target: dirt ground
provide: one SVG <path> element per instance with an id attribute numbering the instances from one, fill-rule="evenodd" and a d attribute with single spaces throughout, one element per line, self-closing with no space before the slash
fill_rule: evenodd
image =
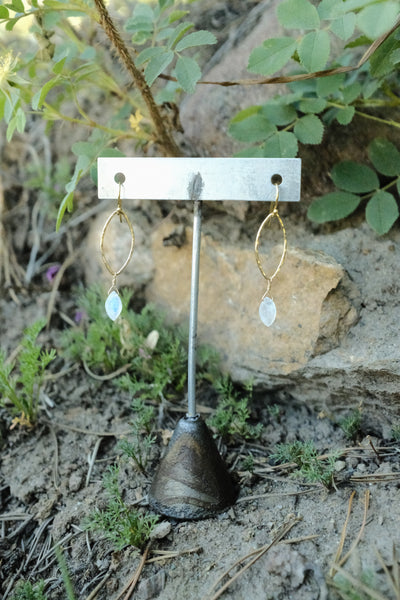
<path id="1" fill-rule="evenodd" d="M 284 388 L 278 391 L 260 390 L 252 406 L 252 420 L 263 424 L 262 437 L 254 443 L 240 439 L 228 446 L 217 441 L 238 492 L 234 505 L 210 518 L 197 521 L 179 521 L 162 517 L 146 554 L 130 546 L 116 552 L 109 541 L 84 529 L 83 524 L 90 511 L 106 502 L 102 479 L 105 469 L 118 460 L 117 442 L 129 426 L 131 395 L 116 389 L 113 381 L 101 381 L 88 374 L 80 363 L 71 363 L 61 354 L 49 369 L 37 427 L 30 431 L 19 428 L 10 429 L 11 420 L 5 409 L 0 409 L 0 597 L 10 599 L 19 580 L 45 580 L 48 600 L 64 600 L 68 597 L 54 550 L 55 544 L 62 549 L 77 600 L 115 600 L 133 598 L 140 600 L 211 600 L 220 597 L 238 600 L 338 600 L 399 599 L 400 503 L 400 441 L 378 438 L 363 421 L 355 441 L 350 442 L 333 419 L 293 400 Z M 20 137 L 7 149 L 1 149 L 0 197 L 2 224 L 0 314 L 0 346 L 9 356 L 18 348 L 24 328 L 39 318 L 51 315 L 49 328 L 39 336 L 44 346 L 60 349 L 60 335 L 70 324 L 77 309 L 75 286 L 85 284 L 82 267 L 74 258 L 74 249 L 84 248 L 93 190 L 83 184 L 78 195 L 81 223 L 66 229 L 59 239 L 54 234 L 54 214 L 40 224 L 37 215 L 38 196 L 21 185 L 21 164 L 28 153 L 26 145 L 37 144 L 43 132 L 36 124 L 28 138 Z M 278 443 L 312 439 L 321 457 L 336 453 L 334 485 L 329 491 L 320 483 L 309 483 L 293 474 L 293 465 L 275 465 L 271 457 Z M 180 404 L 164 414 L 146 476 L 137 471 L 132 464 L 124 463 L 119 477 L 126 504 L 149 510 L 147 494 L 167 438 L 186 409 L 184 396 Z M 254 2 L 206 2 L 202 25 L 215 31 L 221 40 L 228 38 L 230 25 Z M 56 284 L 47 280 L 46 269 L 55 262 L 66 267 Z M 212 410 L 208 394 L 199 389 L 199 400 L 206 419 Z M 252 470 L 243 469 L 243 462 L 251 453 L 255 464 Z M 37 261 L 50 248 L 49 260 Z M 40 225 L 41 241 L 34 237 Z"/>
<path id="2" fill-rule="evenodd" d="M 217 598 L 220 587 L 243 566 L 248 565 L 221 595 L 238 599 L 320 599 L 346 597 L 337 595 L 329 577 L 335 559 L 350 577 L 369 583 L 381 596 L 360 595 L 361 598 L 396 598 L 382 564 L 393 567 L 393 548 L 399 545 L 400 508 L 398 501 L 400 479 L 398 442 L 376 438 L 361 430 L 357 442 L 350 444 L 339 426 L 324 416 L 313 413 L 303 405 L 295 405 L 284 391 L 274 394 L 260 393 L 254 402 L 252 418 L 264 424 L 262 438 L 254 444 L 240 439 L 236 444 L 220 447 L 239 492 L 235 504 L 214 517 L 198 521 L 178 521 L 162 519 L 158 529 L 161 538 L 153 540 L 133 597 L 143 599 Z M 77 599 L 115 600 L 125 597 L 124 587 L 134 576 L 142 557 L 133 547 L 114 552 L 111 543 L 83 529 L 84 518 L 105 500 L 102 478 L 105 468 L 116 461 L 118 439 L 127 429 L 130 416 L 130 395 L 116 390 L 112 382 L 100 382 L 90 377 L 81 366 L 57 359 L 45 388 L 46 401 L 40 413 L 39 424 L 34 431 L 9 430 L 10 418 L 2 412 L 2 438 L 0 494 L 1 506 L 0 570 L 3 599 L 10 598 L 16 581 L 45 579 L 48 597 L 55 600 L 67 598 L 53 548 L 57 542 L 62 546 Z M 311 484 L 291 474 L 293 467 L 274 465 L 270 457 L 278 443 L 297 440 L 313 440 L 321 454 L 337 452 L 335 487 L 329 491 L 319 483 Z M 5 347 L 14 348 L 23 327 L 46 312 L 50 294 L 36 286 L 27 295 L 18 294 L 18 305 L 3 297 L 0 302 L 2 317 L 1 336 Z M 121 482 L 126 503 L 148 507 L 147 492 L 163 446 L 161 431 L 147 476 L 141 475 L 132 465 L 124 464 Z M 56 346 L 62 325 L 54 326 L 40 338 L 47 345 Z M 73 307 L 73 299 L 66 290 L 60 294 L 58 314 Z M 163 430 L 173 429 L 180 412 L 166 413 L 162 426 Z M 250 452 L 254 458 L 254 471 L 242 471 L 241 465 Z M 281 542 L 267 548 L 286 528 Z M 279 411 L 267 410 L 277 404 Z M 346 521 L 347 529 L 341 543 Z"/>

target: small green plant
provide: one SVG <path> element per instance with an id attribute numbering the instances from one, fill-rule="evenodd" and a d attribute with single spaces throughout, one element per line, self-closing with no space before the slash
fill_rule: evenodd
<path id="1" fill-rule="evenodd" d="M 134 398 L 131 406 L 134 413 L 134 419 L 131 423 L 132 431 L 131 429 L 130 439 L 124 438 L 119 442 L 118 446 L 124 455 L 133 460 L 136 465 L 143 474 L 145 472 L 151 449 L 157 439 L 152 433 L 155 417 L 155 411 L 154 407 L 146 405 L 142 398 Z"/>
<path id="2" fill-rule="evenodd" d="M 330 488 L 333 484 L 333 478 L 335 470 L 335 463 L 339 456 L 335 454 L 323 459 L 321 459 L 313 441 L 304 441 L 296 440 L 293 442 L 277 444 L 275 453 L 271 455 L 271 459 L 277 463 L 294 463 L 298 466 L 295 475 L 302 477 L 309 482 L 321 482 L 325 487 Z"/>
<path id="3" fill-rule="evenodd" d="M 240 466 L 240 470 L 250 472 L 251 474 L 253 473 L 255 468 L 255 464 L 254 457 L 252 453 L 250 453 L 241 461 Z"/>
<path id="4" fill-rule="evenodd" d="M 101 532 L 107 539 L 111 541 L 115 549 L 119 550 L 129 545 L 136 547 L 140 549 L 144 546 L 158 520 L 158 516 L 144 513 L 138 509 L 129 507 L 124 501 L 121 494 L 118 482 L 119 474 L 119 466 L 111 466 L 106 472 L 103 478 L 103 483 L 107 494 L 108 500 L 106 507 L 103 510 L 97 509 L 91 514 L 85 525 L 87 530 L 97 531 Z"/>
<path id="5" fill-rule="evenodd" d="M 377 597 L 374 594 L 374 588 L 372 587 L 374 580 L 374 575 L 371 571 L 366 571 L 361 574 L 359 582 L 364 589 L 357 589 L 354 584 L 354 581 L 350 581 L 341 576 L 336 576 L 333 581 L 335 590 L 342 600 L 373 600 Z M 368 588 L 370 588 L 370 593 L 367 592 Z"/>
<path id="6" fill-rule="evenodd" d="M 228 440 L 235 437 L 241 437 L 245 439 L 256 439 L 260 437 L 263 428 L 263 424 L 252 425 L 249 423 L 250 415 L 249 405 L 252 394 L 252 384 L 248 384 L 244 390 L 245 394 L 242 398 L 239 391 L 235 389 L 230 377 L 221 377 L 214 385 L 220 397 L 218 401 L 218 405 L 213 415 L 209 420 L 209 424 L 216 429 L 219 435 Z"/>
<path id="7" fill-rule="evenodd" d="M 13 362 L 7 363 L 5 353 L 0 350 L 0 405 L 6 408 L 14 417 L 13 425 L 21 424 L 30 427 L 36 423 L 38 413 L 40 394 L 44 381 L 45 369 L 56 356 L 56 351 L 53 349 L 49 351 L 43 350 L 41 346 L 35 343 L 40 332 L 46 324 L 46 320 L 39 320 L 25 330 L 21 344 L 22 348 L 15 363 Z M 13 374 L 16 368 L 17 373 Z"/>
<path id="8" fill-rule="evenodd" d="M 398 17 L 398 7 L 395 2 L 372 0 L 345 2 L 341 0 L 323 0 L 317 3 L 306 0 L 284 0 L 276 5 L 277 18 L 284 31 L 284 36 L 268 39 L 250 53 L 248 71 L 268 78 L 269 83 L 287 82 L 290 92 L 278 95 L 264 105 L 250 106 L 241 111 L 231 120 L 229 131 L 232 137 L 248 145 L 240 152 L 240 156 L 263 157 L 295 157 L 302 144 L 319 145 L 322 141 L 326 127 L 334 123 L 347 127 L 355 118 L 375 121 L 395 131 L 399 126 L 395 113 L 400 103 L 398 93 L 398 65 L 400 58 L 400 38 L 398 30 L 393 30 L 393 24 Z M 383 136 L 372 141 L 368 149 L 368 156 L 373 168 L 353 161 L 341 161 L 332 168 L 332 179 L 338 190 L 315 199 L 309 208 L 308 217 L 313 221 L 320 223 L 342 219 L 353 213 L 361 203 L 365 204 L 366 221 L 380 235 L 389 231 L 399 215 L 398 203 L 400 168 L 400 151 Z M 289 72 L 282 77 L 280 71 L 285 68 Z"/>
<path id="9" fill-rule="evenodd" d="M 393 192 L 398 194 L 400 189 L 400 152 L 392 143 L 384 138 L 375 138 L 368 147 L 368 156 L 373 168 L 367 165 L 348 160 L 337 163 L 331 171 L 331 177 L 338 190 L 327 194 L 315 200 L 309 208 L 308 213 L 309 218 L 315 222 L 322 223 L 333 221 L 347 217 L 355 211 L 361 203 L 365 203 L 365 214 L 368 224 L 380 235 L 387 233 L 399 216 L 398 204 Z"/>
<path id="10" fill-rule="evenodd" d="M 280 423 L 282 411 L 281 412 L 281 408 L 278 404 L 274 404 L 272 405 L 268 405 L 267 407 L 267 411 L 271 418 L 272 419 L 279 423 Z"/>
<path id="11" fill-rule="evenodd" d="M 125 289 L 122 293 L 123 312 L 117 324 L 106 317 L 104 306 L 104 295 L 97 286 L 88 289 L 79 296 L 78 303 L 84 317 L 79 325 L 68 330 L 63 335 L 62 344 L 65 354 L 73 360 L 81 360 L 91 369 L 109 373 L 129 364 L 129 372 L 117 381 L 118 386 L 139 398 L 159 401 L 167 398 L 172 400 L 183 396 L 187 375 L 187 334 L 182 328 L 169 326 L 165 323 L 163 315 L 153 305 L 146 305 L 139 314 L 128 308 L 131 293 Z M 216 358 L 216 353 L 199 348 L 198 377 L 214 377 Z"/>
<path id="12" fill-rule="evenodd" d="M 394 441 L 399 442 L 400 440 L 400 424 L 397 424 L 393 426 L 391 434 Z"/>
<path id="13" fill-rule="evenodd" d="M 34 584 L 28 581 L 20 581 L 17 585 L 11 598 L 11 600 L 48 600 L 48 596 L 44 594 L 45 582 L 46 581 L 42 580 Z"/>
<path id="14" fill-rule="evenodd" d="M 351 440 L 355 440 L 360 431 L 362 415 L 360 407 L 351 412 L 348 416 L 339 421 L 339 425 L 348 439 Z"/>

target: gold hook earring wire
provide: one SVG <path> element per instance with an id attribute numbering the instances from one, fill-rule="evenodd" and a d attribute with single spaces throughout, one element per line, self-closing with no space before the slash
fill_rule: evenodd
<path id="1" fill-rule="evenodd" d="M 275 182 L 276 192 L 275 199 L 271 204 L 270 211 L 269 213 L 260 226 L 256 236 L 255 245 L 255 254 L 258 267 L 261 273 L 266 280 L 268 285 L 267 290 L 263 297 L 265 297 L 269 292 L 272 281 L 280 270 L 286 257 L 287 247 L 287 239 L 286 230 L 278 211 L 279 191 L 279 184 Z M 262 230 L 271 222 L 273 218 L 276 218 L 282 230 L 283 240 L 283 249 L 281 257 L 277 267 L 272 275 L 268 276 L 263 268 L 259 254 L 259 250 L 260 238 Z"/>
<path id="2" fill-rule="evenodd" d="M 133 227 L 126 212 L 122 209 L 121 192 L 121 184 L 119 184 L 118 202 L 117 207 L 107 219 L 102 231 L 100 241 L 100 247 L 102 258 L 106 268 L 112 276 L 112 286 L 109 292 L 113 291 L 118 291 L 116 285 L 116 279 L 127 266 L 133 254 L 135 243 L 135 237 Z M 131 246 L 127 257 L 120 269 L 114 270 L 106 258 L 104 248 L 104 240 L 107 229 L 112 219 L 118 215 L 121 223 L 124 218 L 129 228 L 131 237 Z"/>

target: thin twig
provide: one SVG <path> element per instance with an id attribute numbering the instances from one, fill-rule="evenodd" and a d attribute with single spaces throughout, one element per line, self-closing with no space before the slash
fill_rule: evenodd
<path id="1" fill-rule="evenodd" d="M 325 70 L 288 76 L 277 76 L 260 79 L 247 79 L 220 81 L 214 81 L 200 80 L 197 84 L 208 85 L 216 85 L 225 87 L 276 84 L 289 83 L 330 76 L 338 74 L 347 73 L 357 70 L 366 63 L 372 55 L 387 39 L 400 25 L 400 18 L 392 28 L 372 43 L 361 58 L 356 65 L 350 66 L 343 66 L 332 68 Z M 178 81 L 175 77 L 164 75 L 160 75 L 160 77 L 169 81 Z"/>
<path id="2" fill-rule="evenodd" d="M 47 324 L 47 328 L 49 327 L 51 316 L 53 312 L 55 303 L 56 295 L 63 276 L 68 267 L 72 265 L 76 259 L 80 251 L 79 249 L 69 255 L 61 266 L 54 279 L 51 293 L 48 305 L 46 318 Z"/>
<path id="3" fill-rule="evenodd" d="M 83 366 L 86 373 L 91 377 L 96 380 L 101 381 L 108 381 L 128 371 L 131 366 L 130 362 L 124 365 L 115 371 L 111 373 L 104 375 L 98 375 L 92 372 L 88 366 L 85 360 L 83 360 Z"/>
<path id="4" fill-rule="evenodd" d="M 178 157 L 182 155 L 181 151 L 175 142 L 166 124 L 168 122 L 163 117 L 141 70 L 137 68 L 125 43 L 121 37 L 105 5 L 103 0 L 94 0 L 95 5 L 100 17 L 100 24 L 108 37 L 122 62 L 132 78 L 148 108 L 150 116 L 153 122 L 157 136 L 157 140 L 166 156 L 174 156 Z"/>
<path id="5" fill-rule="evenodd" d="M 60 429 L 65 429 L 79 433 L 87 435 L 91 435 L 103 437 L 117 437 L 127 435 L 131 433 L 131 431 L 111 432 L 97 431 L 93 431 L 80 428 L 63 423 L 54 422 L 50 421 L 41 421 L 48 425 L 52 425 Z"/>
<path id="6" fill-rule="evenodd" d="M 53 477 L 53 481 L 55 489 L 58 490 L 60 486 L 59 481 L 58 462 L 59 458 L 58 447 L 58 442 L 56 434 L 53 426 L 49 425 L 50 432 L 54 442 L 54 454 Z"/>
<path id="7" fill-rule="evenodd" d="M 213 592 L 225 577 L 229 575 L 230 571 L 244 561 L 255 554 L 255 557 L 246 564 L 221 587 L 211 598 L 211 600 L 217 600 L 228 588 L 234 581 L 238 578 L 276 544 L 302 519 L 296 518 L 283 525 L 271 543 L 249 554 L 235 562 L 230 568 L 226 570 L 212 586 L 208 594 L 209 596 Z"/>
<path id="8" fill-rule="evenodd" d="M 363 520 L 358 534 L 356 538 L 351 546 L 349 550 L 338 562 L 339 565 L 344 565 L 350 556 L 357 546 L 363 534 L 365 527 L 367 519 L 367 514 L 369 506 L 370 491 L 366 489 L 364 499 L 364 509 Z"/>
<path id="9" fill-rule="evenodd" d="M 151 543 L 150 541 L 144 551 L 139 564 L 133 576 L 124 587 L 120 593 L 115 600 L 119 600 L 124 595 L 124 600 L 129 600 L 139 579 L 141 573 L 145 565 L 150 548 Z"/>
<path id="10" fill-rule="evenodd" d="M 94 600 L 100 590 L 109 578 L 110 578 L 111 574 L 109 571 L 92 591 L 86 599 L 87 600 Z"/>
<path id="11" fill-rule="evenodd" d="M 337 563 L 339 562 L 343 549 L 346 536 L 346 533 L 351 511 L 353 500 L 356 492 L 354 490 L 350 496 L 348 504 L 347 514 L 342 530 L 338 548 L 333 562 Z M 328 575 L 333 578 L 335 574 L 333 567 Z"/>
<path id="12" fill-rule="evenodd" d="M 190 554 L 202 552 L 203 548 L 200 546 L 191 549 L 179 551 L 166 551 L 158 550 L 153 553 L 156 555 L 146 561 L 147 564 L 163 561 L 169 560 L 186 554 Z"/>
<path id="13" fill-rule="evenodd" d="M 87 487 L 89 484 L 91 475 L 97 455 L 100 445 L 102 441 L 102 437 L 99 437 L 96 441 L 93 451 L 88 457 L 89 468 L 87 473 L 85 486 Z"/>

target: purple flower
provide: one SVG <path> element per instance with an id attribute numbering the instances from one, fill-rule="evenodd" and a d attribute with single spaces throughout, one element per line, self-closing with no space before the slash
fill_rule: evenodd
<path id="1" fill-rule="evenodd" d="M 60 269 L 61 265 L 60 264 L 56 264 L 49 267 L 46 272 L 46 277 L 48 281 L 50 284 L 53 283 L 54 280 L 56 275 Z"/>
<path id="2" fill-rule="evenodd" d="M 79 325 L 81 322 L 86 316 L 86 312 L 81 310 L 77 310 L 75 313 L 74 319 L 75 323 Z"/>

